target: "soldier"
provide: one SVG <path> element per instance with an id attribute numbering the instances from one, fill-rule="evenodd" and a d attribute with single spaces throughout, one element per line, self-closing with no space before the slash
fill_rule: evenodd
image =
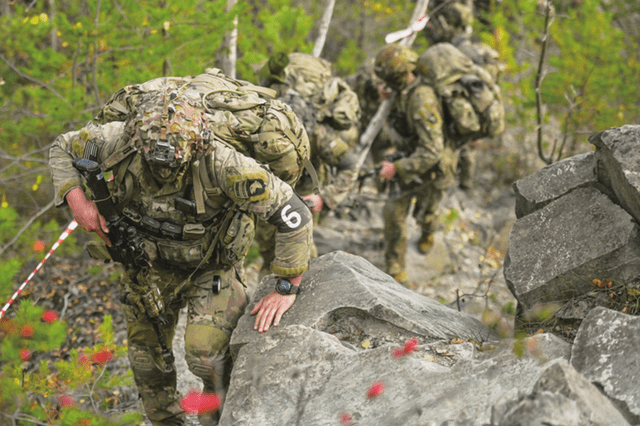
<path id="1" fill-rule="evenodd" d="M 440 8 L 427 24 L 424 32 L 431 45 L 443 42 L 451 43 L 464 53 L 478 65 L 484 68 L 492 77 L 496 83 L 505 65 L 499 61 L 499 54 L 489 46 L 485 44 L 472 39 L 474 16 L 474 2 L 470 0 L 446 0 L 450 2 Z M 458 179 L 458 186 L 465 191 L 470 191 L 474 186 L 474 178 L 477 162 L 475 149 L 480 141 L 474 141 L 460 148 L 458 154 L 458 165 L 457 169 Z M 437 2 L 433 5 L 433 9 L 437 9 L 442 2 Z M 489 7 L 485 3 L 482 7 Z"/>
<path id="2" fill-rule="evenodd" d="M 357 95 L 361 111 L 361 116 L 359 133 L 362 134 L 366 129 L 381 104 L 381 99 L 379 91 L 379 87 L 384 83 L 374 72 L 374 64 L 375 58 L 369 58 L 361 63 L 357 68 L 355 73 L 345 78 L 345 80 Z M 399 138 L 398 134 L 388 122 L 393 121 L 393 116 L 390 119 L 385 121 L 382 128 L 374 140 L 369 151 L 369 154 L 374 164 L 382 161 L 394 145 L 394 141 Z M 378 189 L 381 192 L 385 185 L 381 185 Z"/>
<path id="3" fill-rule="evenodd" d="M 68 205 L 80 226 L 99 235 L 106 245 L 111 245 L 105 219 L 98 211 L 95 203 L 86 197 L 81 186 L 81 177 L 71 161 L 79 157 L 92 158 L 105 172 L 112 169 L 115 179 L 110 182 L 112 197 L 144 242 L 144 248 L 151 261 L 151 268 L 124 270 L 120 291 L 134 302 L 122 306 L 127 323 L 128 355 L 145 411 L 153 425 L 170 426 L 186 424 L 176 390 L 176 371 L 161 355 L 162 340 L 171 344 L 181 308 L 188 306 L 188 321 L 185 334 L 186 358 L 190 371 L 202 379 L 204 392 L 217 392 L 224 401 L 233 362 L 229 349 L 230 336 L 248 303 L 242 257 L 253 238 L 254 217 L 269 223 L 277 229 L 275 256 L 270 268 L 279 278 L 276 290 L 261 299 L 250 314 L 256 315 L 254 329 L 262 333 L 279 324 L 282 316 L 294 303 L 303 272 L 307 269 L 312 229 L 312 218 L 308 208 L 291 187 L 253 159 L 208 136 L 201 114 L 189 110 L 188 103 L 180 105 L 181 93 L 166 90 L 160 110 L 139 103 L 125 121 L 115 121 L 100 125 L 91 122 L 80 130 L 61 135 L 53 143 L 49 154 L 57 206 Z M 164 305 L 163 315 L 167 323 L 160 330 L 162 337 L 158 337 L 137 295 L 149 288 L 159 288 L 155 307 Z M 204 195 L 207 199 L 205 213 L 188 213 L 178 208 L 178 200 L 193 200 Z M 207 426 L 217 424 L 219 412 L 200 415 L 200 424 Z M 211 184 L 204 189 L 194 183 L 199 172 L 200 179 Z"/>
<path id="4" fill-rule="evenodd" d="M 392 43 L 383 48 L 375 58 L 375 72 L 385 83 L 386 87 L 394 91 L 397 95 L 393 108 L 396 116 L 405 118 L 396 120 L 393 125 L 403 137 L 401 145 L 396 147 L 408 156 L 394 162 L 383 161 L 381 164 L 380 179 L 389 180 L 397 176 L 400 187 L 400 195 L 387 200 L 383 210 L 385 243 L 385 271 L 403 285 L 410 285 L 405 268 L 405 261 L 407 245 L 407 232 L 406 221 L 411 205 L 415 201 L 413 215 L 421 229 L 421 235 L 418 242 L 418 250 L 422 253 L 427 253 L 433 244 L 434 232 L 437 226 L 437 207 L 447 188 L 453 184 L 457 159 L 455 142 L 445 130 L 444 118 L 441 103 L 434 89 L 425 83 L 422 78 L 414 73 L 418 55 L 407 47 Z M 381 90 L 382 97 L 386 93 Z"/>
<path id="5" fill-rule="evenodd" d="M 443 42 L 450 42 L 456 36 L 464 33 L 469 34 L 472 32 L 472 26 L 474 17 L 473 12 L 473 0 L 438 0 L 430 5 L 430 8 L 437 11 L 432 15 L 423 31 L 430 45 Z"/>
<path id="6" fill-rule="evenodd" d="M 304 53 L 291 53 L 287 54 L 274 54 L 258 73 L 259 84 L 268 86 L 277 91 L 279 99 L 292 106 L 297 115 L 301 117 L 309 135 L 311 150 L 311 161 L 318 175 L 318 181 L 321 187 L 318 195 L 314 190 L 315 185 L 309 174 L 304 174 L 294 188 L 308 202 L 313 205 L 314 223 L 318 223 L 323 215 L 337 207 L 347 196 L 357 181 L 357 158 L 353 150 L 359 134 L 358 128 L 361 114 L 357 96 L 344 80 L 333 75 L 330 62 Z M 264 261 L 261 276 L 268 272 L 269 264 L 274 257 L 272 233 L 268 227 L 259 225 L 256 237 Z M 312 249 L 312 258 L 318 254 L 313 244 Z"/>

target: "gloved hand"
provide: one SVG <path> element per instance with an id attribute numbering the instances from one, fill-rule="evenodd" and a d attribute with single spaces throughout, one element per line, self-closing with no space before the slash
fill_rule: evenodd
<path id="1" fill-rule="evenodd" d="M 302 197 L 302 198 L 309 207 L 312 212 L 319 212 L 322 210 L 323 204 L 322 198 L 317 194 L 311 194 L 307 195 Z"/>
<path id="2" fill-rule="evenodd" d="M 396 173 L 396 169 L 393 163 L 392 163 L 388 161 L 384 161 L 380 164 L 381 168 L 380 171 L 379 176 L 382 180 L 387 181 L 391 180 L 395 175 Z"/>

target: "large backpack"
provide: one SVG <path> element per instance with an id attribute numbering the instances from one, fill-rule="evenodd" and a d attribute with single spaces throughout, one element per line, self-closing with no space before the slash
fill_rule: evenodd
<path id="1" fill-rule="evenodd" d="M 284 95 L 285 90 L 293 90 L 297 92 L 304 98 L 310 100 L 316 109 L 316 119 L 317 123 L 326 122 L 338 130 L 348 129 L 359 124 L 361 113 L 357 95 L 343 79 L 333 76 L 330 61 L 308 54 L 295 52 L 288 55 L 289 63 L 284 69 L 284 85 L 275 85 L 276 88 L 281 89 L 279 95 Z"/>
<path id="2" fill-rule="evenodd" d="M 98 122 L 125 121 L 136 121 L 140 115 L 161 114 L 164 93 L 169 92 L 178 98 L 172 99 L 172 103 L 178 103 L 202 122 L 212 138 L 227 145 L 269 167 L 274 174 L 293 187 L 306 167 L 314 177 L 313 167 L 309 161 L 310 147 L 307 134 L 301 121 L 289 106 L 272 98 L 276 94 L 273 90 L 230 78 L 217 69 L 207 69 L 205 73 L 192 77 L 167 77 L 154 79 L 141 84 L 127 86 L 117 91 L 107 102 L 95 117 Z"/>
<path id="3" fill-rule="evenodd" d="M 505 127 L 504 120 L 504 109 L 500 89 L 488 72 L 474 62 L 461 51 L 449 43 L 438 43 L 428 48 L 419 56 L 416 68 L 416 72 L 433 88 L 441 99 L 445 109 L 445 113 L 449 119 L 449 131 L 458 136 L 458 144 L 462 145 L 473 140 L 485 137 L 493 137 L 503 132 Z"/>

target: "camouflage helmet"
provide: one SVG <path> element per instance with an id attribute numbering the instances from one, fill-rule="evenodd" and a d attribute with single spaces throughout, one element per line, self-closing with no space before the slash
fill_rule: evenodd
<path id="1" fill-rule="evenodd" d="M 151 92 L 141 98 L 132 112 L 129 116 L 125 125 L 125 134 L 133 141 L 134 145 L 143 156 L 149 165 L 176 170 L 174 178 L 181 177 L 195 153 L 204 152 L 210 141 L 210 132 L 206 129 L 207 118 L 203 108 L 187 97 L 182 95 L 175 89 Z"/>
<path id="2" fill-rule="evenodd" d="M 405 83 L 407 75 L 415 69 L 418 55 L 408 47 L 398 44 L 389 44 L 380 50 L 376 57 L 374 65 L 374 72 L 380 78 L 389 86 L 394 89 L 400 89 Z"/>
<path id="3" fill-rule="evenodd" d="M 459 0 L 448 3 L 441 9 L 428 21 L 425 33 L 431 44 L 443 42 L 451 42 L 454 37 L 460 34 L 471 33 L 474 19 L 473 5 L 466 1 Z"/>

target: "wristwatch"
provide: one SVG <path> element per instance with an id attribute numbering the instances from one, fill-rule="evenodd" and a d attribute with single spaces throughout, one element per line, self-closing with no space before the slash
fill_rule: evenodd
<path id="1" fill-rule="evenodd" d="M 275 288 L 276 292 L 282 295 L 298 294 L 300 290 L 299 286 L 295 286 L 288 280 L 284 278 L 278 278 Z"/>

